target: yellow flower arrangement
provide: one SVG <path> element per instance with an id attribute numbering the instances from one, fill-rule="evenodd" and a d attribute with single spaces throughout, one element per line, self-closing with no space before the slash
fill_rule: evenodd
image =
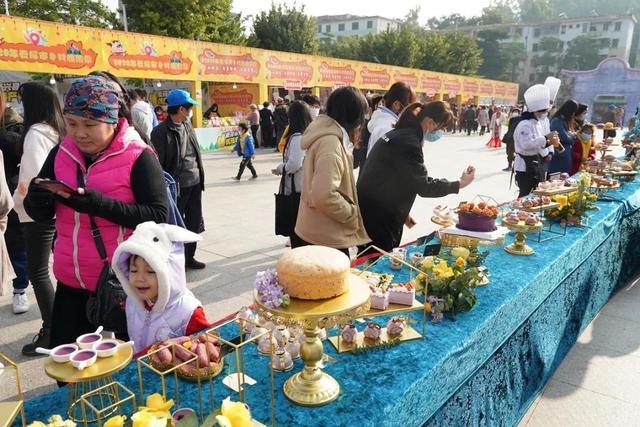
<path id="1" fill-rule="evenodd" d="M 123 427 L 127 417 L 123 415 L 122 416 L 118 415 L 119 416 L 114 416 L 109 419 L 103 426 L 104 427 Z"/>
<path id="2" fill-rule="evenodd" d="M 156 417 L 153 413 L 143 411 L 139 411 L 132 415 L 131 419 L 132 421 L 132 427 L 167 427 L 167 418 L 160 418 Z"/>
<path id="3" fill-rule="evenodd" d="M 26 427 L 75 427 L 76 423 L 68 419 L 64 420 L 60 415 L 53 415 L 48 419 L 48 423 L 46 424 L 40 421 L 34 421 Z"/>
<path id="4" fill-rule="evenodd" d="M 458 257 L 456 260 L 456 265 L 460 267 L 464 267 L 466 265 L 466 261 L 462 257 Z"/>
<path id="5" fill-rule="evenodd" d="M 453 269 L 449 266 L 446 260 L 441 260 L 437 265 L 433 267 L 433 271 L 436 275 L 437 277 L 441 279 L 453 277 L 454 275 Z"/>
<path id="6" fill-rule="evenodd" d="M 216 415 L 216 420 L 219 426 L 224 427 L 251 427 L 252 425 L 250 412 L 245 404 L 241 402 L 232 402 L 228 396 L 227 398 L 223 400 L 221 407 L 221 415 Z"/>
<path id="7" fill-rule="evenodd" d="M 557 195 L 556 198 L 556 202 L 560 204 L 560 208 L 561 208 L 565 207 L 568 203 L 568 197 L 565 195 Z"/>
<path id="8" fill-rule="evenodd" d="M 171 417 L 169 410 L 173 407 L 174 403 L 173 399 L 166 401 L 163 396 L 158 393 L 155 393 L 147 397 L 146 406 L 139 407 L 138 413 L 143 412 L 152 414 L 155 418 L 166 419 L 170 419 Z"/>

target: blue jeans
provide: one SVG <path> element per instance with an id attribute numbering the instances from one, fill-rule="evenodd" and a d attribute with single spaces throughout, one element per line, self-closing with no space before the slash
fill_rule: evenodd
<path id="1" fill-rule="evenodd" d="M 26 288 L 28 287 L 29 281 L 27 271 L 27 257 L 25 248 L 21 248 L 12 252 L 10 250 L 9 255 L 11 263 L 17 277 L 13 280 L 13 284 L 14 294 L 19 294 L 24 293 Z"/>

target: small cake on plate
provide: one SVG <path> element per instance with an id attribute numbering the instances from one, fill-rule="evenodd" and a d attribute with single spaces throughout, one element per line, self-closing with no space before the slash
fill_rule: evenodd
<path id="1" fill-rule="evenodd" d="M 364 330 L 364 336 L 365 338 L 370 340 L 375 341 L 379 340 L 381 335 L 381 329 L 382 329 L 380 325 L 374 322 L 369 322 L 371 323 L 368 323 Z"/>
<path id="2" fill-rule="evenodd" d="M 496 230 L 496 220 L 498 215 L 498 211 L 496 205 L 488 205 L 484 202 L 479 202 L 477 205 L 473 203 L 460 203 L 459 208 L 458 220 L 457 228 L 470 231 L 484 232 L 488 232 Z"/>
<path id="3" fill-rule="evenodd" d="M 353 323 L 349 323 L 345 325 L 344 325 L 341 330 L 341 338 L 345 343 L 350 344 L 354 343 L 355 340 L 358 332 L 356 327 Z"/>
<path id="4" fill-rule="evenodd" d="M 386 289 L 378 288 L 371 291 L 370 304 L 372 308 L 380 310 L 384 310 L 388 308 L 389 302 L 389 293 Z"/>
<path id="5" fill-rule="evenodd" d="M 387 324 L 387 334 L 391 337 L 398 337 L 402 335 L 406 326 L 406 319 L 398 317 L 392 317 Z"/>
<path id="6" fill-rule="evenodd" d="M 415 288 L 413 284 L 409 282 L 402 284 L 396 283 L 391 285 L 388 290 L 389 296 L 389 304 L 398 304 L 412 306 L 415 298 Z"/>

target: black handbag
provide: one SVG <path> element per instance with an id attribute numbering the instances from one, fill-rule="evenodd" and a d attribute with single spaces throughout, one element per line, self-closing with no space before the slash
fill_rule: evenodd
<path id="1" fill-rule="evenodd" d="M 125 308 L 125 304 L 127 296 L 121 284 L 112 269 L 100 231 L 93 217 L 89 215 L 92 237 L 94 241 L 99 255 L 103 263 L 103 267 L 99 276 L 96 287 L 95 292 L 91 293 L 86 304 L 86 315 L 89 322 L 96 326 L 102 326 L 105 330 L 113 332 L 118 336 L 127 337 L 127 326 Z M 78 167 L 78 184 L 84 186 L 84 178 Z"/>
<path id="2" fill-rule="evenodd" d="M 283 172 L 280 184 L 279 193 L 275 195 L 275 234 L 289 237 L 293 235 L 297 218 L 300 201 L 300 193 L 296 193 L 294 174 L 290 175 L 291 183 L 291 194 L 287 195 L 285 193 L 285 180 L 287 176 L 286 172 L 283 168 Z"/>

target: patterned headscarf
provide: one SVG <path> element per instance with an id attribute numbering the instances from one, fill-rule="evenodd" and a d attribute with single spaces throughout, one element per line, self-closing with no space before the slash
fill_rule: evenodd
<path id="1" fill-rule="evenodd" d="M 118 85 L 100 76 L 89 76 L 74 81 L 65 96 L 64 101 L 64 113 L 78 116 L 110 124 L 114 124 L 118 123 L 118 115 L 120 107 L 123 103 L 123 97 L 120 89 Z"/>

